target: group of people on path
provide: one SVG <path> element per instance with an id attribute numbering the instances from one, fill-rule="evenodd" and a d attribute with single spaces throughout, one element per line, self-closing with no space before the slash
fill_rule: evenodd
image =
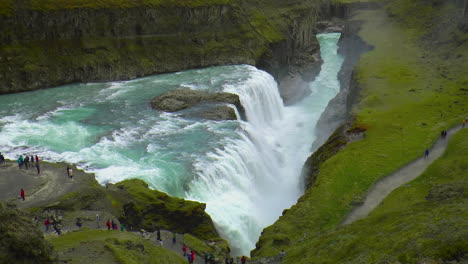
<path id="1" fill-rule="evenodd" d="M 117 224 L 118 223 L 115 223 L 113 219 L 112 222 L 109 218 L 106 222 L 106 226 L 108 230 L 119 230 L 119 228 Z M 122 222 L 120 225 L 120 231 L 125 231 L 125 226 Z"/>
<path id="2" fill-rule="evenodd" d="M 191 249 L 189 253 L 188 250 L 188 248 L 186 244 L 183 244 L 182 248 L 183 254 L 183 255 L 187 257 L 188 263 L 193 263 L 195 260 L 195 255 L 196 255 L 194 251 L 192 250 Z"/>
<path id="3" fill-rule="evenodd" d="M 33 155 L 28 156 L 26 154 L 24 158 L 23 155 L 20 155 L 17 160 L 18 165 L 19 169 L 23 169 L 23 168 L 27 170 L 30 168 L 28 167 L 36 167 L 38 176 L 40 173 L 40 164 L 38 155 L 33 156 Z"/>
<path id="4" fill-rule="evenodd" d="M 62 231 L 61 230 L 62 226 L 61 224 L 61 220 L 56 217 L 54 215 L 50 217 L 47 217 L 44 221 L 45 230 L 43 230 L 47 233 L 49 230 L 50 226 L 52 226 L 54 230 L 54 232 L 58 234 L 59 235 L 61 235 Z"/>
<path id="5" fill-rule="evenodd" d="M 442 130 L 440 136 L 441 134 L 441 139 L 446 139 L 446 138 L 448 134 L 447 130 Z M 429 157 L 430 151 L 428 148 L 424 151 L 424 158 L 427 159 Z M 466 128 L 465 127 L 468 122 L 468 117 L 466 117 L 466 118 L 462 120 L 462 128 Z"/>

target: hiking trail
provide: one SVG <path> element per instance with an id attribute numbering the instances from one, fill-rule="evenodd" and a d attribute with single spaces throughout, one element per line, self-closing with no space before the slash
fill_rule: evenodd
<path id="1" fill-rule="evenodd" d="M 457 126 L 447 131 L 447 136 L 444 138 L 439 137 L 438 139 L 430 150 L 429 156 L 425 159 L 424 154 L 419 158 L 411 162 L 392 173 L 379 180 L 371 187 L 366 195 L 365 200 L 363 204 L 354 208 L 346 217 L 342 224 L 343 225 L 350 224 L 357 220 L 368 216 L 370 212 L 374 209 L 394 190 L 404 184 L 405 184 L 421 175 L 432 162 L 441 157 L 445 150 L 452 135 L 453 135 L 462 128 Z M 420 153 L 424 153 L 423 149 Z"/>

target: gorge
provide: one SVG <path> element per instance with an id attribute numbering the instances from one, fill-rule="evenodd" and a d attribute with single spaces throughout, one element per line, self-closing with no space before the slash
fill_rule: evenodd
<path id="1" fill-rule="evenodd" d="M 337 76 L 343 59 L 337 53 L 338 32 L 318 35 L 322 46 L 323 69 L 314 82 L 308 84 L 311 91 L 307 97 L 290 106 L 284 107 L 275 81 L 270 75 L 251 66 L 228 66 L 195 70 L 155 76 L 123 82 L 81 84 L 25 93 L 1 96 L 1 148 L 11 160 L 22 153 L 37 154 L 50 161 L 62 161 L 78 164 L 87 171 L 94 172 L 101 183 L 116 182 L 130 178 L 140 178 L 149 183 L 151 187 L 178 197 L 199 201 L 207 204 L 207 209 L 222 235 L 229 240 L 234 253 L 246 255 L 253 249 L 262 229 L 273 223 L 283 210 L 293 205 L 301 193 L 300 180 L 303 163 L 310 154 L 310 148 L 314 140 L 315 125 L 328 103 L 339 91 Z M 224 91 L 238 94 L 246 111 L 247 121 L 211 121 L 184 118 L 183 113 L 172 114 L 151 110 L 149 102 L 153 96 L 178 87 L 189 87 L 196 90 Z"/>

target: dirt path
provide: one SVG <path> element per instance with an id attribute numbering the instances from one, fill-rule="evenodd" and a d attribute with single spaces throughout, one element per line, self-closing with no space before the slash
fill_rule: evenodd
<path id="1" fill-rule="evenodd" d="M 40 162 L 41 173 L 37 174 L 36 167 L 29 168 L 29 170 L 19 169 L 17 163 L 13 161 L 7 161 L 0 166 L 0 200 L 5 200 L 15 202 L 18 208 L 36 207 L 47 204 L 65 194 L 79 190 L 82 184 L 86 184 L 91 177 L 82 171 L 77 170 L 74 166 L 74 176 L 72 180 L 67 176 L 66 169 L 67 164 L 61 163 Z M 25 190 L 26 198 L 23 202 L 20 197 L 20 188 Z"/>
<path id="2" fill-rule="evenodd" d="M 406 165 L 395 172 L 385 177 L 377 182 L 372 186 L 367 194 L 363 204 L 353 209 L 348 215 L 342 224 L 344 225 L 349 224 L 357 220 L 365 217 L 385 199 L 393 190 L 410 181 L 416 178 L 424 172 L 424 171 L 429 165 L 443 154 L 447 146 L 449 140 L 451 136 L 462 128 L 458 126 L 447 131 L 448 135 L 445 139 L 439 138 L 431 149 L 428 158 L 423 156 Z"/>

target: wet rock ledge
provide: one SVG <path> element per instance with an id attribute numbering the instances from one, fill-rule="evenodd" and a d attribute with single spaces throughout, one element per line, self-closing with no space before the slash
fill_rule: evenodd
<path id="1" fill-rule="evenodd" d="M 193 90 L 184 88 L 185 89 L 177 89 L 153 98 L 151 102 L 152 109 L 168 112 L 177 112 L 188 109 L 191 111 L 183 112 L 190 117 L 195 117 L 212 120 L 237 120 L 236 110 L 229 105 L 235 106 L 240 114 L 243 115 L 244 109 L 241 103 L 238 95 L 224 92 L 219 92 L 213 93 L 206 91 Z"/>

